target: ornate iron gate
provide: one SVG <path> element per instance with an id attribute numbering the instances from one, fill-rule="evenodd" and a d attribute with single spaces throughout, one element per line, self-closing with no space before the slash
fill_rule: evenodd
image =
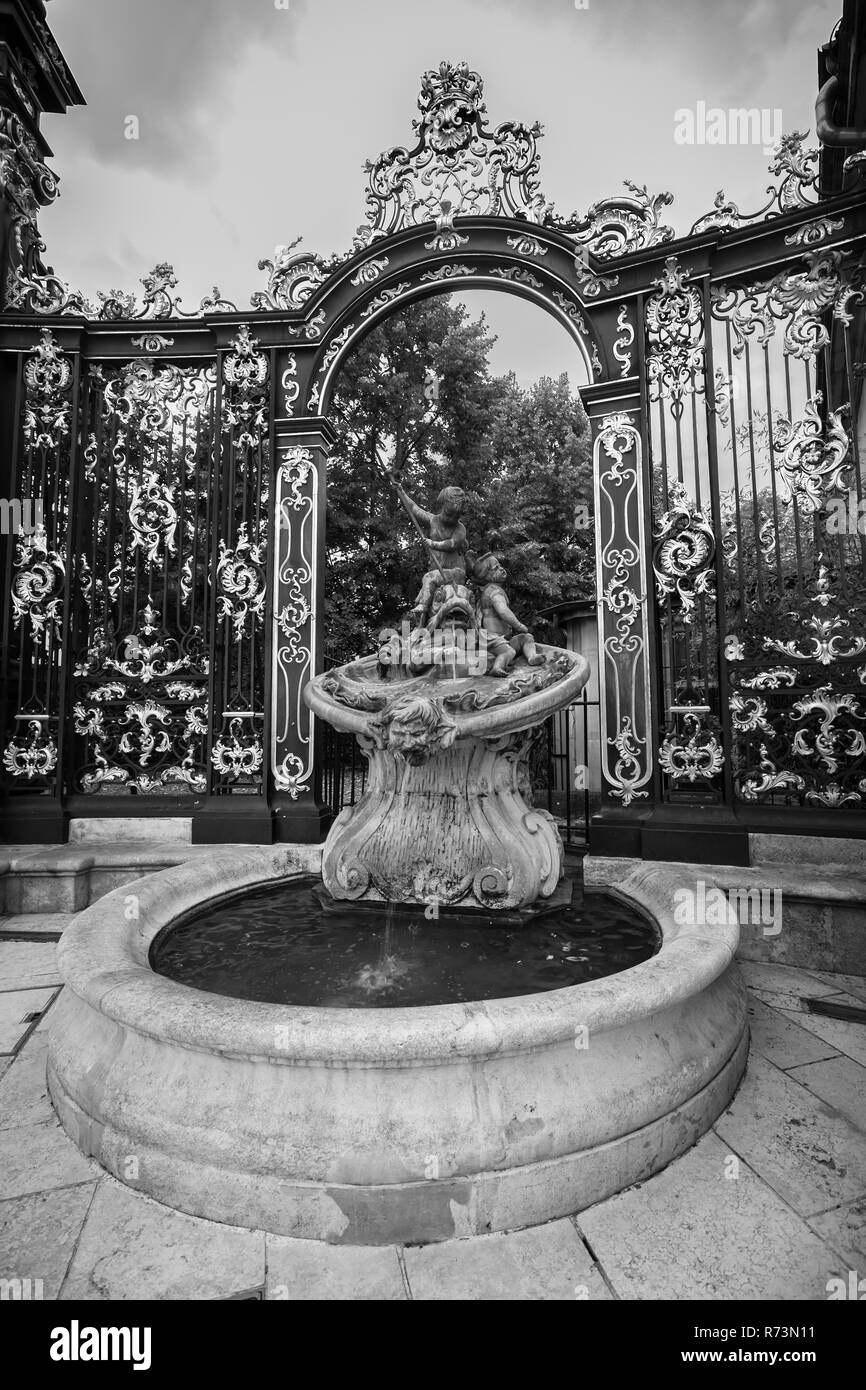
<path id="1" fill-rule="evenodd" d="M 189 815 L 195 840 L 317 840 L 329 822 L 303 686 L 320 663 L 329 404 L 342 361 L 366 332 L 397 307 L 454 287 L 492 286 L 533 301 L 565 326 L 583 356 L 589 383 L 581 392 L 594 432 L 603 791 L 592 839 L 597 852 L 742 862 L 750 829 L 772 828 L 862 835 L 866 829 L 866 647 L 862 445 L 866 202 L 856 187 L 821 198 L 814 159 L 796 135 L 782 141 L 773 167 L 780 184 L 771 204 L 748 217 L 723 199 L 680 240 L 661 220 L 670 198 L 636 187 L 565 219 L 540 194 L 537 127 L 487 124 L 479 75 L 446 63 L 423 76 L 414 149 L 391 149 L 368 168 L 367 219 L 347 254 L 326 259 L 280 247 L 246 313 L 214 294 L 186 314 L 168 264 L 144 277 L 142 300 L 112 291 L 91 305 L 40 263 L 36 210 L 57 189 L 38 136 L 38 111 L 78 92 L 52 40 L 28 34 L 55 74 L 54 98 L 8 41 L 0 81 L 1 188 L 7 238 L 0 356 L 5 497 L 35 506 L 36 524 L 6 539 L 3 677 L 4 833 L 13 840 L 64 839 L 70 815 Z"/>
<path id="2" fill-rule="evenodd" d="M 647 308 L 647 369 L 653 461 L 653 564 L 658 610 L 662 741 L 658 752 L 664 802 L 733 809 L 737 822 L 755 829 L 825 829 L 840 823 L 827 810 L 863 811 L 865 787 L 866 582 L 864 535 L 855 522 L 864 487 L 861 467 L 863 322 L 862 243 L 842 238 L 850 221 L 822 213 L 781 234 L 786 255 L 746 269 L 711 264 L 702 283 L 686 282 L 676 260 L 668 260 Z M 804 162 L 797 156 L 798 198 L 806 185 Z M 782 185 L 780 210 L 789 206 Z"/>

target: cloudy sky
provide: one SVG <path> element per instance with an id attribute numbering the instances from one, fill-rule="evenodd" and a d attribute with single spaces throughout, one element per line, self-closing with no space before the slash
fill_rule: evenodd
<path id="1" fill-rule="evenodd" d="M 584 211 L 595 199 L 619 192 L 624 178 L 676 195 L 667 220 L 684 234 L 722 186 L 746 211 L 760 207 L 769 177 L 760 145 L 684 145 L 674 141 L 675 111 L 707 107 L 780 109 L 782 130 L 813 129 L 817 46 L 826 42 L 842 8 L 837 0 L 509 0 L 74 0 L 50 0 L 48 19 L 89 105 L 47 118 L 43 125 L 61 181 L 61 198 L 41 218 L 50 261 L 61 276 L 91 295 L 97 288 L 133 289 L 156 261 L 171 260 L 188 310 L 215 284 L 241 307 L 265 280 L 256 262 L 300 234 L 305 248 L 326 254 L 346 248 L 363 214 L 364 160 L 395 144 L 410 144 L 420 73 L 443 59 L 466 60 L 483 75 L 489 120 L 542 121 L 542 190 L 563 212 Z M 487 293 L 482 300 L 500 340 L 494 365 L 528 378 L 572 366 L 573 347 L 557 325 L 523 302 Z M 129 116 L 138 117 L 139 139 L 125 139 Z"/>

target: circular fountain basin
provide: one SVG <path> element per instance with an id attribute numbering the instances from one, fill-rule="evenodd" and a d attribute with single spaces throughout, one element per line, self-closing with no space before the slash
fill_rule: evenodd
<path id="1" fill-rule="evenodd" d="M 674 919 L 676 867 L 651 863 L 631 869 L 620 895 L 655 920 L 662 938 L 658 953 L 621 973 L 541 993 L 420 1007 L 342 1008 L 256 1002 L 205 992 L 156 974 L 149 963 L 152 944 L 167 927 L 224 895 L 281 882 L 313 867 L 315 851 L 258 848 L 224 852 L 121 887 L 78 916 L 58 948 L 66 987 L 56 1007 L 50 1036 L 49 1087 L 58 1114 L 70 1137 L 119 1179 L 174 1208 L 210 1219 L 294 1236 L 354 1244 L 419 1243 L 527 1226 L 581 1209 L 657 1171 L 696 1141 L 726 1105 L 746 1064 L 746 999 L 733 958 L 738 936 L 736 921 L 713 927 L 679 926 Z"/>

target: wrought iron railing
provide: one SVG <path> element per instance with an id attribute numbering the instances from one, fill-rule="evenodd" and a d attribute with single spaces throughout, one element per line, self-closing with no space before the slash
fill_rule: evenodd
<path id="1" fill-rule="evenodd" d="M 354 736 L 338 730 L 328 724 L 319 728 L 319 756 L 321 796 L 327 805 L 332 816 L 336 818 L 345 808 L 354 806 L 364 793 L 367 777 L 367 761 L 361 752 Z"/>
<path id="2" fill-rule="evenodd" d="M 165 808 L 209 796 L 263 795 L 263 727 L 266 685 L 264 629 L 270 497 L 270 361 L 242 325 L 230 349 L 209 359 L 175 362 L 146 357 L 119 364 L 65 351 L 51 329 L 43 329 L 33 350 L 17 356 L 16 422 L 10 494 L 35 500 L 40 522 L 30 533 L 7 538 L 6 573 L 11 602 L 4 613 L 3 684 L 9 733 L 4 752 L 9 797 L 60 796 L 71 811 L 98 797 L 103 811 L 158 799 Z"/>
<path id="3" fill-rule="evenodd" d="M 866 703 L 862 702 L 866 654 L 866 527 L 856 528 L 864 486 L 862 466 L 864 320 L 857 264 L 848 250 L 818 246 L 845 222 L 822 218 L 786 238 L 801 253 L 780 271 L 687 283 L 676 261 L 669 261 L 647 308 L 654 531 L 653 563 L 659 619 L 658 664 L 663 726 L 660 759 L 663 799 L 704 804 L 720 802 L 794 808 L 863 808 L 866 790 Z"/>
<path id="4" fill-rule="evenodd" d="M 591 816 L 599 809 L 601 788 L 597 738 L 599 701 L 588 697 L 585 690 L 579 700 L 549 718 L 542 728 L 539 740 L 530 763 L 530 773 L 534 804 L 547 810 L 556 819 L 564 844 L 569 847 L 585 846 L 589 844 Z"/>

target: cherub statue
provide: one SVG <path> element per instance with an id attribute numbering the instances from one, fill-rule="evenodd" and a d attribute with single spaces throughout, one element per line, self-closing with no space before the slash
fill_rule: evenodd
<path id="1" fill-rule="evenodd" d="M 496 556 L 489 552 L 476 559 L 473 568 L 473 579 L 481 588 L 479 603 L 481 626 L 486 635 L 488 652 L 494 659 L 489 675 L 505 675 L 518 654 L 522 654 L 531 666 L 544 665 L 545 657 L 537 651 L 533 635 L 520 621 L 510 608 L 503 584 L 507 578 L 506 571 Z"/>
<path id="2" fill-rule="evenodd" d="M 429 620 L 434 594 L 441 585 L 466 585 L 467 554 L 466 549 L 467 539 L 465 527 L 459 519 L 465 507 L 465 493 L 458 487 L 446 487 L 440 493 L 436 501 L 437 511 L 431 513 L 417 505 L 407 494 L 397 479 L 393 477 L 394 484 L 404 504 L 426 534 L 428 548 L 440 565 L 425 572 L 412 612 L 418 627 Z"/>

